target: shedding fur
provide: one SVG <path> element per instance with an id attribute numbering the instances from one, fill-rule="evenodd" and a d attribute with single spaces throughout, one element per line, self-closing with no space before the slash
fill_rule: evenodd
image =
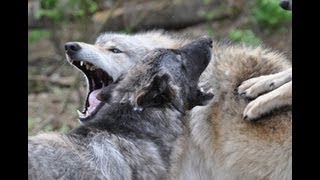
<path id="1" fill-rule="evenodd" d="M 257 98 L 250 102 L 254 104 L 252 107 L 247 96 L 241 96 L 238 92 L 238 87 L 245 81 L 252 78 L 267 77 L 271 75 L 283 72 L 291 68 L 291 64 L 282 54 L 263 47 L 250 47 L 243 45 L 236 45 L 214 42 L 212 49 L 213 54 L 210 63 L 200 78 L 199 85 L 205 92 L 209 91 L 215 94 L 214 98 L 205 106 L 195 108 L 188 114 L 187 129 L 184 137 L 185 141 L 177 144 L 176 149 L 181 149 L 181 154 L 172 162 L 169 177 L 173 179 L 216 179 L 220 180 L 241 179 L 292 179 L 292 115 L 290 99 L 291 88 L 286 85 L 286 81 L 281 81 L 277 84 L 273 84 L 275 89 L 271 90 L 269 80 L 261 85 L 268 89 L 261 88 L 253 89 L 249 92 L 257 92 Z M 149 31 L 132 35 L 117 33 L 104 33 L 99 36 L 94 46 L 107 48 L 104 52 L 93 51 L 90 53 L 104 53 L 104 59 L 93 59 L 79 58 L 84 56 L 82 51 L 77 52 L 77 59 L 94 63 L 112 61 L 125 74 L 128 70 L 128 66 L 140 62 L 140 57 L 150 50 L 157 48 L 169 48 L 176 49 L 192 41 L 190 38 L 160 31 Z M 109 41 L 113 43 L 112 48 L 116 47 L 121 50 L 121 54 L 113 54 L 108 50 Z M 287 107 L 281 103 L 285 101 L 271 99 L 280 93 L 289 102 Z M 243 121 L 243 112 L 247 113 L 249 118 L 259 119 L 259 121 Z M 259 96 L 261 90 L 267 93 Z M 113 73 L 102 67 L 108 74 Z M 288 87 L 282 91 L 282 87 Z M 257 107 L 260 111 L 254 111 Z M 108 66 L 113 64 L 104 63 Z"/>
<path id="2" fill-rule="evenodd" d="M 137 65 L 133 67 L 112 86 L 103 87 L 101 96 L 108 96 L 100 105 L 96 112 L 91 114 L 84 123 L 67 134 L 46 133 L 28 138 L 28 179 L 46 179 L 111 179 L 135 180 L 146 179 L 167 179 L 172 163 L 182 151 L 176 144 L 181 144 L 184 139 L 185 127 L 185 113 L 197 105 L 205 105 L 203 101 L 193 102 L 199 96 L 212 98 L 213 96 L 199 91 L 198 83 L 200 75 L 209 63 L 211 56 L 212 39 L 208 38 L 203 38 L 190 43 L 183 47 L 175 50 L 165 49 L 157 49 L 149 52 Z M 141 107 L 139 111 L 135 110 L 137 104 Z M 141 103 L 136 101 L 142 97 Z M 176 55 L 180 55 L 179 60 Z"/>

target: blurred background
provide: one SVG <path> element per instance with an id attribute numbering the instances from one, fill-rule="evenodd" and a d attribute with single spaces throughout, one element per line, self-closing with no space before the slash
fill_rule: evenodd
<path id="1" fill-rule="evenodd" d="M 292 40 L 291 29 L 292 13 L 284 10 L 279 6 L 279 0 L 95 0 L 28 0 L 28 131 L 29 135 L 44 131 L 53 131 L 66 132 L 79 124 L 77 118 L 77 109 L 82 109 L 86 91 L 84 76 L 68 63 L 64 52 L 64 43 L 70 41 L 81 41 L 94 44 L 96 38 L 101 32 L 110 31 L 132 33 L 152 29 L 162 29 L 187 35 L 193 37 L 208 35 L 217 40 L 229 41 L 237 43 L 243 43 L 253 46 L 262 45 L 284 53 L 291 61 L 291 44 Z"/>

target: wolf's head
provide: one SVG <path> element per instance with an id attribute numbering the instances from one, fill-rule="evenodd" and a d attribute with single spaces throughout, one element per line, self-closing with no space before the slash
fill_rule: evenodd
<path id="1" fill-rule="evenodd" d="M 129 70 L 126 74 L 120 77 L 118 81 L 111 85 L 94 91 L 90 95 L 89 100 L 89 104 L 101 104 L 91 108 L 95 109 L 87 116 L 79 118 L 83 122 L 91 118 L 102 106 L 102 101 L 112 104 L 117 102 L 124 103 L 129 103 L 135 111 L 143 111 L 147 108 L 153 108 L 170 107 L 182 112 L 189 110 L 195 106 L 204 104 L 214 96 L 210 93 L 206 93 L 199 90 L 198 83 L 200 76 L 209 63 L 211 56 L 212 40 L 209 38 L 201 38 L 179 49 L 156 49 L 146 54 L 141 61 L 131 68 Z"/>
<path id="2" fill-rule="evenodd" d="M 83 111 L 82 112 L 78 111 L 79 117 L 82 118 L 89 116 L 95 109 L 95 107 L 100 103 L 94 98 L 98 90 L 109 85 L 118 80 L 121 75 L 127 72 L 130 67 L 141 61 L 143 56 L 148 52 L 157 48 L 177 48 L 190 41 L 190 40 L 175 39 L 161 31 L 151 31 L 144 33 L 140 33 L 133 35 L 114 33 L 102 33 L 97 39 L 95 44 L 93 45 L 81 42 L 67 42 L 65 46 L 66 53 L 68 61 L 85 75 L 87 82 L 87 94 Z"/>

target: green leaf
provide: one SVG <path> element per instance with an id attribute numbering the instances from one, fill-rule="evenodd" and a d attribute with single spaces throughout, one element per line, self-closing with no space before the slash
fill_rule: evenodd
<path id="1" fill-rule="evenodd" d="M 258 24 L 264 28 L 268 28 L 272 29 L 273 28 L 278 27 L 282 24 L 291 21 L 292 17 L 292 13 L 290 11 L 286 11 L 282 9 L 279 5 L 279 1 L 277 0 L 257 0 L 253 8 L 252 13 L 251 13 L 253 18 Z"/>
<path id="2" fill-rule="evenodd" d="M 44 38 L 47 38 L 51 36 L 51 33 L 47 30 L 35 29 L 31 31 L 28 36 L 28 42 L 30 43 L 34 43 Z"/>
<path id="3" fill-rule="evenodd" d="M 236 30 L 232 30 L 229 34 L 229 37 L 232 41 L 237 42 L 242 42 L 249 45 L 256 46 L 260 44 L 261 43 L 261 39 L 256 36 L 251 30 L 245 29 L 244 30 L 238 29 L 234 29 Z"/>

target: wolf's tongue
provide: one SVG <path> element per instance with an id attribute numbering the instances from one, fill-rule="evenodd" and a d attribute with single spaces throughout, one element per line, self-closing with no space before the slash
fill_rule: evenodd
<path id="1" fill-rule="evenodd" d="M 97 94 L 101 91 L 101 89 L 97 89 L 97 90 L 92 91 L 89 96 L 89 106 L 87 110 L 87 111 L 90 115 L 96 108 L 100 103 L 101 101 L 96 98 Z"/>

